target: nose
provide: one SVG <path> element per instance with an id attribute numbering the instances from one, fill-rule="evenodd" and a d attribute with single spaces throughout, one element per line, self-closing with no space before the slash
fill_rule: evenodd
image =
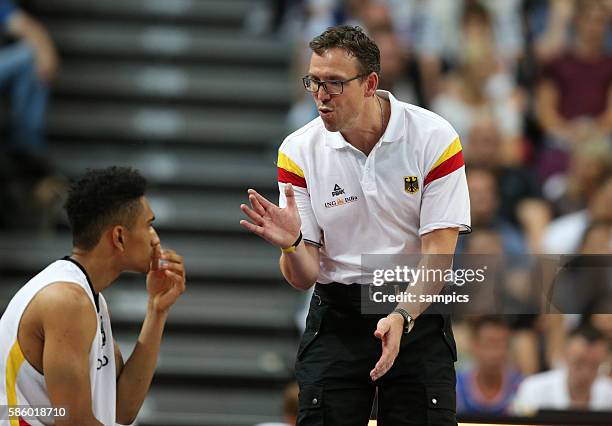
<path id="1" fill-rule="evenodd" d="M 160 240 L 155 228 L 151 227 L 150 229 L 151 237 L 151 246 L 153 247 L 160 244 Z"/>
<path id="2" fill-rule="evenodd" d="M 331 95 L 329 95 L 323 86 L 324 85 L 320 85 L 318 90 L 316 93 L 312 93 L 315 98 L 315 100 L 317 100 L 320 102 L 326 102 L 330 100 L 331 99 Z"/>

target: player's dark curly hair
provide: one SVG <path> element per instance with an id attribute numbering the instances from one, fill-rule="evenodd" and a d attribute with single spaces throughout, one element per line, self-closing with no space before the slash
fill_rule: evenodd
<path id="1" fill-rule="evenodd" d="M 131 228 L 142 208 L 140 199 L 144 194 L 147 186 L 146 179 L 136 170 L 123 167 L 108 167 L 110 168 L 89 170 L 77 181 L 72 183 L 65 206 L 72 231 L 74 246 L 86 250 L 92 249 L 99 241 L 104 230 L 109 226 L 122 225 Z"/>
<path id="2" fill-rule="evenodd" d="M 342 25 L 329 28 L 320 35 L 313 38 L 309 45 L 312 51 L 320 55 L 327 50 L 334 48 L 340 48 L 344 49 L 359 61 L 361 74 L 369 74 L 372 72 L 380 73 L 380 52 L 378 47 L 365 33 L 359 26 L 354 26 Z"/>

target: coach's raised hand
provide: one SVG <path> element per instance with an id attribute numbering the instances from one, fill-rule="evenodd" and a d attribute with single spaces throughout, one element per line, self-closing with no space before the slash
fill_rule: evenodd
<path id="1" fill-rule="evenodd" d="M 248 189 L 250 207 L 245 204 L 241 204 L 241 209 L 251 221 L 241 220 L 240 223 L 243 227 L 264 239 L 274 245 L 280 248 L 286 248 L 291 246 L 299 236 L 300 232 L 301 222 L 296 203 L 294 191 L 291 184 L 285 185 L 285 195 L 287 202 L 286 207 L 281 208 L 268 200 L 253 189 Z"/>
<path id="2" fill-rule="evenodd" d="M 291 184 L 286 184 L 284 190 L 286 201 L 286 207 L 280 208 L 252 189 L 248 190 L 251 207 L 242 204 L 241 209 L 251 221 L 241 219 L 240 223 L 243 227 L 283 250 L 280 261 L 281 272 L 287 281 L 294 287 L 301 290 L 306 290 L 314 284 L 319 274 L 319 255 L 318 248 L 309 244 L 305 244 L 303 239 L 300 239 L 301 221 L 293 188 Z"/>

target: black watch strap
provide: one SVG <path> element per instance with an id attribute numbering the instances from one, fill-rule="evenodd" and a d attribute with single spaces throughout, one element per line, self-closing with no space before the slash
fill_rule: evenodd
<path id="1" fill-rule="evenodd" d="M 393 313 L 397 313 L 401 315 L 404 319 L 404 333 L 408 333 L 412 327 L 411 323 L 415 320 L 411 317 L 411 315 L 404 309 L 399 307 L 394 309 Z"/>

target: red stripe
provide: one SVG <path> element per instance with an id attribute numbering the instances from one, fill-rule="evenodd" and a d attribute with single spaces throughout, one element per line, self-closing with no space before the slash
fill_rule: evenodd
<path id="1" fill-rule="evenodd" d="M 435 180 L 445 176 L 453 172 L 464 165 L 463 151 L 459 151 L 459 152 L 452 156 L 442 163 L 437 167 L 430 172 L 425 179 L 424 186 L 428 185 L 430 183 Z"/>
<path id="2" fill-rule="evenodd" d="M 19 417 L 19 426 L 30 426 L 23 418 Z"/>
<path id="3" fill-rule="evenodd" d="M 288 171 L 282 168 L 278 167 L 278 181 L 282 183 L 289 183 L 306 189 L 307 185 L 305 179 L 301 177 L 294 173 Z"/>

